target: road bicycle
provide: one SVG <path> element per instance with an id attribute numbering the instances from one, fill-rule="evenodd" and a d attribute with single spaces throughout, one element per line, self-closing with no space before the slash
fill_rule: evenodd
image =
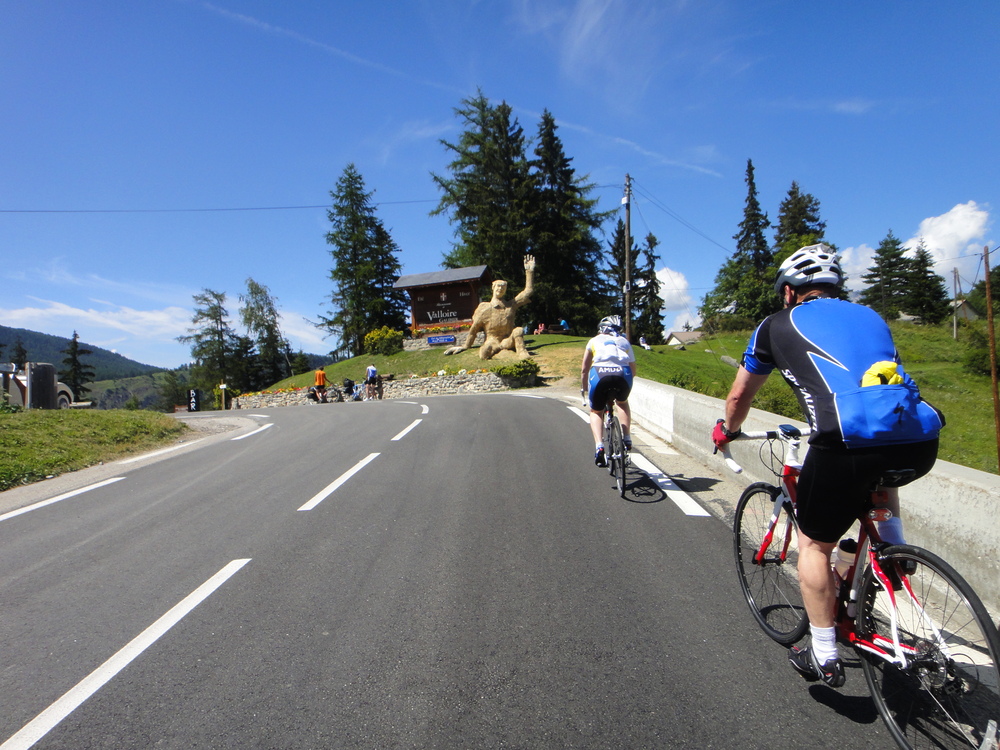
<path id="1" fill-rule="evenodd" d="M 621 497 L 625 498 L 627 468 L 631 463 L 628 449 L 624 443 L 623 434 L 620 423 L 615 411 L 615 405 L 618 398 L 618 391 L 612 387 L 607 393 L 607 399 L 603 413 L 603 440 L 607 465 L 610 474 L 615 477 L 617 487 Z M 586 396 L 581 392 L 586 407 Z"/>
<path id="2" fill-rule="evenodd" d="M 858 517 L 855 559 L 840 575 L 836 622 L 840 641 L 854 647 L 877 710 L 900 748 L 972 748 L 992 750 L 1000 749 L 1000 634 L 973 588 L 947 563 L 933 553 L 910 544 L 888 545 L 880 539 L 876 522 L 890 519 L 884 488 L 901 485 L 913 479 L 913 469 L 887 473 L 873 490 L 870 503 Z M 801 639 L 808 626 L 797 579 L 798 544 L 794 506 L 801 463 L 798 455 L 804 431 L 791 425 L 780 425 L 777 430 L 742 433 L 736 440 L 762 440 L 758 457 L 779 480 L 778 484 L 758 482 L 746 487 L 737 504 L 734 521 L 734 549 L 740 585 L 757 624 L 775 641 L 787 646 Z M 725 449 L 726 461 L 735 472 L 743 471 Z"/>

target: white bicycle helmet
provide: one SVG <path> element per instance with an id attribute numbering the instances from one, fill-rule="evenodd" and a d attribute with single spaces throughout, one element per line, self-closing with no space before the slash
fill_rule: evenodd
<path id="1" fill-rule="evenodd" d="M 782 262 L 774 287 L 776 293 L 781 296 L 783 284 L 788 284 L 794 287 L 806 284 L 833 284 L 839 287 L 843 284 L 843 273 L 833 249 L 824 243 L 820 243 L 800 248 Z"/>
<path id="2" fill-rule="evenodd" d="M 622 321 L 619 315 L 611 315 L 603 318 L 600 322 L 598 328 L 599 333 L 602 333 L 608 335 L 617 335 L 621 333 L 622 327 Z"/>

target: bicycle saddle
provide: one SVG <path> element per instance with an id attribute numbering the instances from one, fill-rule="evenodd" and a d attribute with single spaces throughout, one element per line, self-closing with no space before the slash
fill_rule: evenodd
<path id="1" fill-rule="evenodd" d="M 912 481 L 916 478 L 916 470 L 912 469 L 902 469 L 898 470 L 886 470 L 876 484 L 881 487 L 900 487 Z"/>

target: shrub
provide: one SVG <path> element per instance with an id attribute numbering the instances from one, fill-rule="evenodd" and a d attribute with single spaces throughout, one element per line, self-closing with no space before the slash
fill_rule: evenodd
<path id="1" fill-rule="evenodd" d="M 365 353 L 389 356 L 403 350 L 403 333 L 392 329 L 387 326 L 383 326 L 382 328 L 371 331 L 365 336 L 364 343 Z"/>
<path id="2" fill-rule="evenodd" d="M 534 360 L 528 359 L 522 359 L 514 362 L 493 367 L 490 371 L 502 378 L 511 379 L 529 378 L 537 375 L 539 371 L 539 366 Z"/>

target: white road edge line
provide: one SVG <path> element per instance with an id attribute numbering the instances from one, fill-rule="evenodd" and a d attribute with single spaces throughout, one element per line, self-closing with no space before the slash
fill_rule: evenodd
<path id="1" fill-rule="evenodd" d="M 55 497 L 0 515 L 0 522 L 4 521 L 10 518 L 53 504 L 69 498 L 125 479 L 125 477 L 115 477 L 75 490 L 71 491 Z"/>
<path id="2" fill-rule="evenodd" d="M 205 439 L 206 438 L 200 438 L 195 440 L 177 445 L 157 451 L 126 459 L 117 462 L 118 465 L 125 465 L 137 462 L 148 458 L 152 458 L 184 448 L 191 446 Z"/>
<path id="3" fill-rule="evenodd" d="M 408 433 L 423 421 L 421 419 L 417 419 L 403 430 L 391 439 L 391 441 L 399 441 Z"/>
<path id="4" fill-rule="evenodd" d="M 78 707 L 133 661 L 245 565 L 251 559 L 239 559 L 231 562 L 167 612 L 140 634 L 1 745 L 0 750 L 26 750 L 36 743 Z"/>
<path id="5" fill-rule="evenodd" d="M 670 500 L 674 502 L 680 510 L 689 516 L 709 517 L 711 514 L 677 486 L 669 476 L 665 474 L 641 454 L 631 453 L 632 463 L 644 471 L 664 492 Z"/>
<path id="6" fill-rule="evenodd" d="M 316 495 L 305 504 L 296 510 L 300 511 L 308 511 L 314 508 L 343 484 L 380 454 L 378 453 L 372 453 L 367 456 Z M 4 750 L 1 746 L 0 750 Z"/>
<path id="7" fill-rule="evenodd" d="M 672 480 L 650 461 L 640 454 L 632 452 L 631 457 L 632 463 L 644 471 L 685 514 L 689 516 L 706 517 L 712 515 L 678 487 Z M 574 406 L 566 406 L 569 410 L 575 413 L 585 421 L 589 421 L 589 416 L 580 409 Z"/>
<path id="8" fill-rule="evenodd" d="M 250 432 L 240 436 L 232 438 L 233 441 L 241 440 L 248 437 L 252 436 L 265 430 L 273 426 L 273 423 L 268 423 Z"/>
<path id="9" fill-rule="evenodd" d="M 421 413 L 425 415 L 429 413 L 429 409 L 428 405 L 424 404 L 423 403 Z"/>

